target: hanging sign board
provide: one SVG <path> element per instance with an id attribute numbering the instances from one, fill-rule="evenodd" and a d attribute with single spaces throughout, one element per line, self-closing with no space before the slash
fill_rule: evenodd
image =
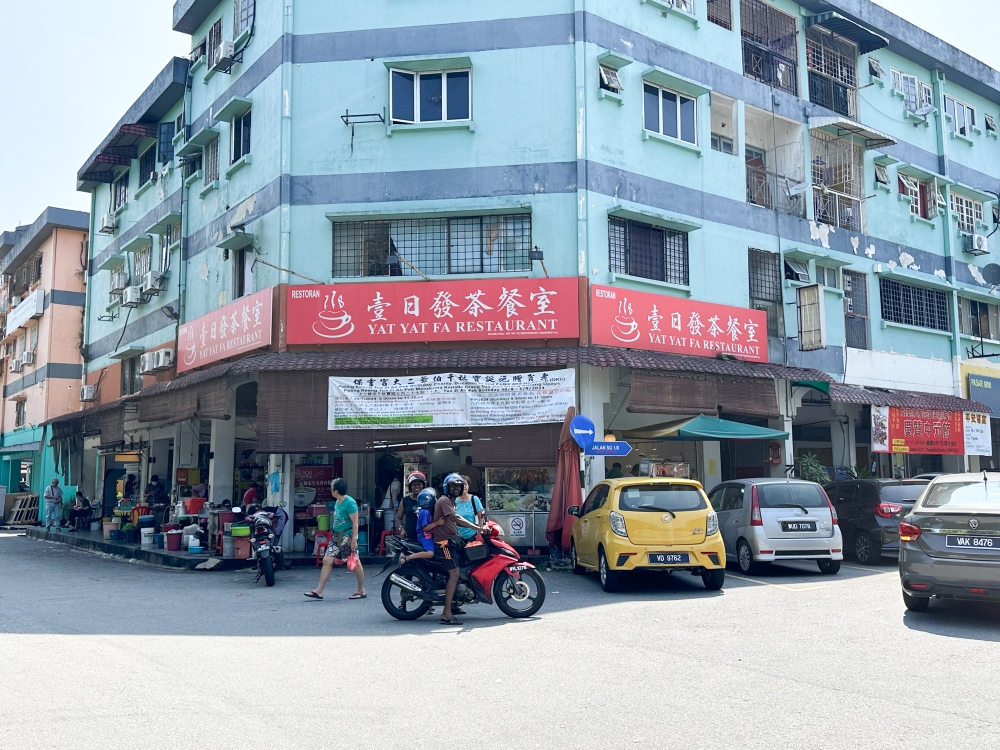
<path id="1" fill-rule="evenodd" d="M 992 446 L 989 415 L 972 412 L 948 411 L 902 407 L 884 407 L 872 406 L 872 450 L 876 452 L 900 454 L 908 453 L 946 455 L 992 455 Z"/>
<path id="2" fill-rule="evenodd" d="M 433 375 L 376 377 L 333 377 L 329 378 L 328 429 L 385 429 L 478 426 L 528 425 L 563 421 L 568 408 L 575 405 L 575 372 L 571 369 L 541 372 L 506 374 L 442 373 Z"/>
<path id="3" fill-rule="evenodd" d="M 963 428 L 965 439 L 965 455 L 972 455 L 989 456 L 993 453 L 990 415 L 976 412 L 964 412 L 964 421 Z"/>
<path id="4" fill-rule="evenodd" d="M 598 441 L 591 444 L 585 451 L 586 455 L 591 456 L 604 456 L 623 457 L 629 455 L 633 449 L 628 442 L 621 441 Z"/>
<path id="5" fill-rule="evenodd" d="M 179 326 L 176 363 L 177 374 L 244 353 L 270 346 L 272 338 L 272 289 L 268 288 L 232 302 L 211 313 Z"/>

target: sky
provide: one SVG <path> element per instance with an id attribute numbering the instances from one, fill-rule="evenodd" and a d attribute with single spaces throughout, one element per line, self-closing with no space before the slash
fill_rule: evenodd
<path id="1" fill-rule="evenodd" d="M 190 37 L 171 31 L 172 0 L 35 0 L 28 2 L 0 1 L 0 29 L 4 30 L 0 59 L 0 232 L 33 222 L 48 205 L 89 211 L 89 195 L 76 191 L 76 172 L 124 113 L 173 56 L 188 53 Z M 995 0 L 876 0 L 881 5 L 1000 70 L 1000 46 L 995 42 L 1000 15 L 1000 3 Z"/>

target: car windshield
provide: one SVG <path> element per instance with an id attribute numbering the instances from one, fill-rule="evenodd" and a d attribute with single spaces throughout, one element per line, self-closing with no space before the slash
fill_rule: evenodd
<path id="1" fill-rule="evenodd" d="M 819 485 L 810 483 L 775 483 L 757 485 L 758 500 L 761 507 L 777 508 L 799 506 L 805 508 L 825 507 L 827 501 Z"/>
<path id="2" fill-rule="evenodd" d="M 916 512 L 939 513 L 963 513 L 1000 512 L 1000 481 L 969 481 L 967 482 L 944 482 L 931 486 L 915 509 Z"/>
<path id="3" fill-rule="evenodd" d="M 880 499 L 886 502 L 915 502 L 927 486 L 926 482 L 919 484 L 891 485 L 882 485 Z"/>
<path id="4" fill-rule="evenodd" d="M 619 504 L 621 510 L 654 512 L 661 511 L 688 511 L 708 508 L 699 489 L 690 485 L 641 485 L 625 487 L 620 491 Z"/>

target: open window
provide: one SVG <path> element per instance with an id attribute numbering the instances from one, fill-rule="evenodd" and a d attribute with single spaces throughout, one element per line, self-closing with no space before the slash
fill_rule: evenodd
<path id="1" fill-rule="evenodd" d="M 608 65 L 599 64 L 600 88 L 617 94 L 621 92 L 623 88 L 618 70 Z"/>
<path id="2" fill-rule="evenodd" d="M 471 69 L 422 72 L 396 69 L 390 69 L 390 118 L 393 125 L 472 120 Z"/>

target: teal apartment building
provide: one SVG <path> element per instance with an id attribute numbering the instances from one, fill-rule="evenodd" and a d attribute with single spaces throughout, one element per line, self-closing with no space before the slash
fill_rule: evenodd
<path id="1" fill-rule="evenodd" d="M 512 373 L 559 367 L 575 370 L 575 407 L 605 432 L 638 447 L 624 465 L 672 461 L 710 486 L 736 476 L 782 475 L 798 456 L 811 452 L 834 473 L 867 468 L 886 476 L 981 466 L 1000 453 L 988 446 L 894 451 L 879 429 L 885 410 L 923 410 L 940 424 L 950 412 L 989 429 L 989 406 L 968 397 L 968 374 L 990 378 L 989 354 L 1000 355 L 1000 267 L 994 261 L 1000 176 L 1000 73 L 867 0 L 513 0 L 503 3 L 282 0 L 177 0 L 173 29 L 191 35 L 191 55 L 171 60 L 78 171 L 78 187 L 92 196 L 85 338 L 86 408 L 56 428 L 57 441 L 83 437 L 85 464 L 98 467 L 96 482 L 129 470 L 114 457 L 121 446 L 140 449 L 142 478 L 188 466 L 207 472 L 212 491 L 233 497 L 239 470 L 292 473 L 311 456 L 334 467 L 374 503 L 381 478 L 377 458 L 394 446 L 420 464 L 411 433 L 327 430 L 326 379 L 462 372 Z M 560 329 L 552 334 L 509 334 L 376 335 L 390 314 L 416 311 L 406 290 L 440 286 L 435 316 L 459 284 L 503 321 L 525 314 L 559 281 Z M 559 425 L 498 427 L 493 435 L 443 430 L 428 437 L 511 483 L 514 471 L 552 467 Z M 680 419 L 706 413 L 788 435 L 778 440 L 641 442 Z M 588 460 L 587 484 L 602 478 L 611 461 Z M 310 295 L 322 301 L 316 312 L 302 307 Z"/>

